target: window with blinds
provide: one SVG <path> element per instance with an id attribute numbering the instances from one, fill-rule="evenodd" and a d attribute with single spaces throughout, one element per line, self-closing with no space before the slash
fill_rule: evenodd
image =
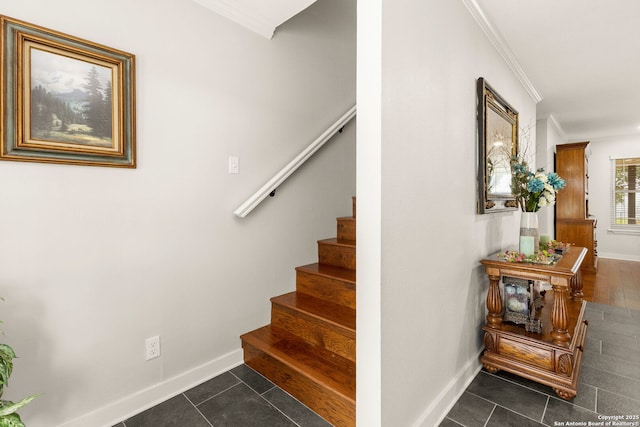
<path id="1" fill-rule="evenodd" d="M 628 229 L 640 231 L 640 158 L 621 158 L 619 159 L 612 159 L 612 192 L 611 215 L 611 225 L 612 229 Z"/>

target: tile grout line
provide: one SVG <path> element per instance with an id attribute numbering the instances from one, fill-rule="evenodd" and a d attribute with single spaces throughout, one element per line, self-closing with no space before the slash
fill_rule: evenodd
<path id="1" fill-rule="evenodd" d="M 540 423 L 544 424 L 544 420 L 546 413 L 550 400 L 550 396 L 547 396 L 547 401 L 546 399 L 545 405 L 543 410 L 541 420 L 540 418 Z"/>
<path id="2" fill-rule="evenodd" d="M 547 397 L 555 397 L 551 395 L 540 391 L 528 386 L 524 384 L 519 383 L 513 380 L 499 376 L 498 375 L 483 371 L 480 371 L 492 376 L 497 379 L 508 382 L 509 383 L 526 389 Z M 518 374 L 514 374 L 512 375 L 516 375 Z"/>
<path id="3" fill-rule="evenodd" d="M 631 400 L 640 404 L 640 400 L 630 397 L 627 395 L 617 393 L 607 389 L 605 389 L 600 386 L 596 386 L 590 385 L 596 389 L 596 394 L 597 396 L 597 392 L 601 387 L 602 389 L 602 390 L 608 393 Z M 597 408 L 597 401 L 596 403 L 596 410 Z"/>
<path id="4" fill-rule="evenodd" d="M 300 425 L 287 414 L 281 410 L 274 404 L 261 394 L 260 394 L 256 392 L 260 398 L 261 398 L 271 406 L 279 412 L 289 420 L 297 427 L 301 427 Z M 266 393 L 272 390 L 276 387 L 274 387 L 264 392 Z"/>
<path id="5" fill-rule="evenodd" d="M 486 424 L 490 419 L 494 412 L 497 407 L 499 407 L 508 411 L 516 414 L 524 418 L 538 422 L 534 419 L 513 409 L 508 408 L 495 402 L 469 391 L 465 392 L 474 396 L 494 405 L 491 413 L 483 426 L 486 426 Z M 547 400 L 553 396 L 545 395 L 535 390 L 531 389 L 529 390 L 535 391 L 540 394 L 542 394 L 547 397 Z M 525 388 L 527 387 L 522 386 Z"/>
<path id="6" fill-rule="evenodd" d="M 182 394 L 185 398 L 194 408 L 202 417 L 211 427 L 213 427 L 213 425 L 207 418 L 199 409 L 188 397 L 185 393 L 182 393 Z"/>
<path id="7" fill-rule="evenodd" d="M 237 382 L 239 383 L 234 384 L 219 392 L 209 397 L 196 405 L 194 403 L 194 406 L 198 406 L 203 404 L 203 403 L 207 402 L 212 399 L 226 392 L 239 385 L 242 382 Z M 188 398 L 187 399 L 191 402 Z"/>
<path id="8" fill-rule="evenodd" d="M 640 379 L 631 377 L 607 370 L 588 365 L 582 364 L 582 367 L 585 367 L 602 372 L 606 374 L 614 375 L 618 377 L 640 383 Z M 627 363 L 634 363 L 623 359 L 621 359 L 616 357 L 615 359 L 620 360 L 620 362 Z M 596 385 L 585 383 L 586 384 L 591 385 L 595 387 L 597 387 Z M 637 399 L 632 399 L 635 400 L 639 400 Z M 612 357 L 614 356 L 609 356 Z"/>
<path id="9" fill-rule="evenodd" d="M 483 425 L 483 427 L 486 427 L 489 421 L 493 415 L 498 405 L 494 402 L 490 402 L 494 404 L 494 407 L 493 407 L 491 412 L 488 417 L 485 421 Z"/>
<path id="10" fill-rule="evenodd" d="M 262 393 L 260 393 L 252 387 L 246 382 L 241 378 L 233 373 L 233 372 L 229 371 L 232 375 L 236 377 L 239 381 L 245 385 L 251 390 L 256 393 L 256 394 L 261 395 Z M 257 371 L 253 371 L 271 384 L 273 386 L 263 392 L 264 393 L 268 393 L 267 392 L 272 390 L 277 387 L 277 386 Z"/>
<path id="11" fill-rule="evenodd" d="M 262 393 L 260 393 L 249 385 L 249 384 L 244 381 L 238 376 L 231 372 L 230 373 L 235 376 L 238 380 L 244 384 L 272 407 L 282 414 L 288 419 L 292 422 L 298 427 L 302 427 L 287 414 L 278 408 L 275 404 L 270 401 L 265 397 L 263 395 L 279 387 L 274 384 L 260 373 L 254 370 L 251 370 L 256 373 L 273 385 L 273 386 L 266 390 Z M 280 389 L 286 393 L 306 408 L 308 407 L 285 391 L 286 390 Z"/>

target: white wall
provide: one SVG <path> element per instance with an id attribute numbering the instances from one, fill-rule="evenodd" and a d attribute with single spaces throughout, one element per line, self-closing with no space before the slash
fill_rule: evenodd
<path id="1" fill-rule="evenodd" d="M 620 234 L 608 231 L 611 220 L 609 208 L 611 199 L 611 158 L 634 157 L 640 157 L 640 135 L 631 135 L 605 138 L 592 140 L 590 145 L 591 153 L 589 160 L 589 204 L 590 214 L 597 218 L 597 226 L 598 256 L 604 258 L 612 258 L 625 260 L 640 261 L 640 235 Z"/>
<path id="2" fill-rule="evenodd" d="M 348 215 L 355 190 L 355 123 L 350 123 L 336 139 L 245 220 L 231 215 L 236 207 L 355 103 L 355 1 L 323 0 L 282 26 L 269 41 L 187 0 L 59 0 L 11 0 L 2 2 L 0 13 L 136 54 L 137 65 L 137 116 L 138 168 L 134 170 L 9 162 L 0 163 L 0 195 L 3 227 L 0 243 L 0 295 L 5 298 L 0 311 L 5 337 L 19 355 L 5 398 L 18 398 L 30 393 L 45 393 L 20 412 L 29 427 L 111 425 L 134 410 L 241 361 L 239 335 L 269 322 L 269 298 L 294 289 L 294 266 L 316 261 L 316 240 L 335 235 L 335 217 Z M 147 363 L 144 359 L 144 339 L 157 333 L 162 337 L 162 357 Z M 240 175 L 229 175 L 226 170 L 228 155 L 240 156 Z"/>
<path id="3" fill-rule="evenodd" d="M 462 2 L 395 0 L 372 4 L 362 1 L 358 5 L 358 15 L 370 12 L 372 22 L 369 34 L 359 27 L 359 47 L 370 48 L 367 36 L 381 34 L 381 113 L 374 108 L 359 111 L 359 126 L 376 126 L 376 115 L 381 114 L 381 142 L 358 139 L 358 163 L 362 148 L 382 167 L 365 171 L 358 169 L 358 202 L 381 207 L 378 229 L 381 234 L 381 267 L 358 258 L 359 280 L 369 272 L 373 278 L 380 267 L 380 284 L 359 285 L 359 316 L 365 302 L 373 313 L 370 322 L 380 322 L 381 350 L 373 339 L 369 348 L 360 345 L 363 332 L 358 324 L 358 364 L 381 360 L 381 420 L 367 425 L 436 425 L 477 370 L 487 282 L 478 259 L 517 241 L 519 213 L 480 215 L 475 214 L 476 112 L 475 80 L 482 76 L 519 111 L 523 122 L 535 121 L 535 105 L 474 21 Z M 376 392 L 366 391 L 365 402 L 358 397 L 358 416 L 376 410 Z M 381 191 L 368 193 L 363 201 L 363 188 L 370 184 L 375 188 L 381 181 Z M 376 91 L 375 82 L 365 87 L 359 80 L 359 100 L 363 89 Z M 379 26 L 375 26 L 380 10 L 384 11 Z M 376 253 L 369 253 L 367 258 L 375 261 Z M 369 144 L 379 144 L 378 154 Z M 376 317 L 375 309 L 378 302 L 382 306 Z M 359 388 L 364 380 L 359 377 Z"/>
<path id="4" fill-rule="evenodd" d="M 381 30 L 382 0 L 358 0 L 357 39 L 357 100 L 358 106 L 357 141 L 357 203 L 358 207 L 357 242 L 357 269 L 358 275 L 357 298 L 357 357 L 356 418 L 358 426 L 379 427 L 381 420 L 381 308 L 381 177 L 382 98 L 381 73 Z"/>
<path id="5" fill-rule="evenodd" d="M 555 171 L 555 146 L 566 142 L 552 117 L 536 120 L 536 168 L 542 167 L 547 171 Z M 542 208 L 538 213 L 539 225 L 540 233 L 549 235 L 555 238 L 555 224 L 554 211 L 553 207 Z"/>

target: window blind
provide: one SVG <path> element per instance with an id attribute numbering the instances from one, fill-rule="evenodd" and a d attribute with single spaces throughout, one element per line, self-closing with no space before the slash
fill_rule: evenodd
<path id="1" fill-rule="evenodd" d="M 610 204 L 611 220 L 611 231 L 622 231 L 626 230 L 636 232 L 640 232 L 640 157 L 633 158 L 623 158 L 611 159 L 611 200 Z"/>

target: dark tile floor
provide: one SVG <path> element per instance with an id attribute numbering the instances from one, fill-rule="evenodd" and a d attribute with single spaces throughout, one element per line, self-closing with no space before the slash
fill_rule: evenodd
<path id="1" fill-rule="evenodd" d="M 233 427 L 331 427 L 328 423 L 301 403 L 279 388 L 246 365 L 239 366 L 114 426 L 115 427 Z"/>
<path id="2" fill-rule="evenodd" d="M 588 425 L 588 422 L 602 422 L 598 415 L 631 417 L 628 421 L 635 424 L 616 424 L 630 426 L 639 426 L 640 406 L 640 312 L 627 309 L 588 302 L 586 317 L 589 321 L 578 394 L 571 402 L 559 399 L 551 388 L 504 372 L 493 375 L 483 371 L 478 374 L 442 422 L 440 427 L 511 427 Z M 245 365 L 241 365 L 150 409 L 120 423 L 113 427 L 219 427 L 268 427 L 287 426 L 310 427 L 330 427 L 328 423 L 278 387 Z"/>
<path id="3" fill-rule="evenodd" d="M 483 370 L 479 373 L 456 403 L 440 426 L 444 427 L 539 426 L 572 426 L 603 425 L 640 426 L 640 311 L 588 302 L 586 316 L 589 322 L 580 376 L 578 394 L 572 401 L 565 401 L 557 397 L 551 388 L 501 371 L 494 375 Z M 620 424 L 607 424 L 602 416 L 621 416 Z"/>

